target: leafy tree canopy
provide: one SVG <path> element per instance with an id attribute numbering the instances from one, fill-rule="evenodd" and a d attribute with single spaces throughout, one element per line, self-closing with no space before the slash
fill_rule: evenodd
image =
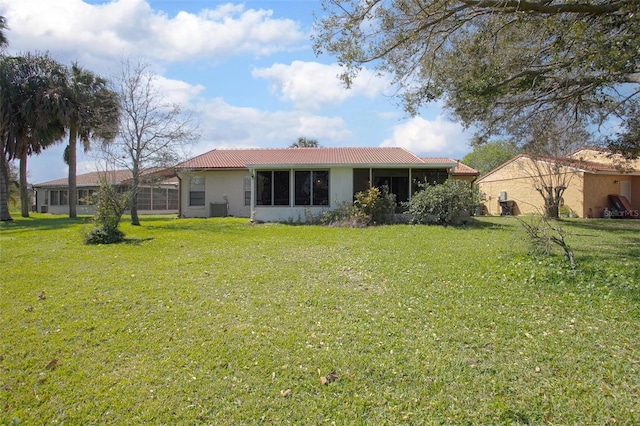
<path id="1" fill-rule="evenodd" d="M 482 175 L 490 171 L 517 155 L 519 151 L 517 147 L 510 142 L 502 140 L 502 141 L 489 142 L 485 144 L 475 146 L 473 151 L 464 156 L 462 160 L 463 163 L 477 170 Z"/>
<path id="2" fill-rule="evenodd" d="M 577 128 L 600 125 L 612 117 L 628 123 L 638 119 L 640 82 L 640 1 L 631 0 L 323 0 L 323 15 L 316 21 L 314 45 L 317 54 L 325 52 L 335 55 L 345 70 L 341 77 L 348 87 L 363 66 L 371 64 L 380 71 L 392 74 L 407 111 L 415 114 L 420 107 L 436 99 L 443 99 L 446 107 L 465 125 L 476 129 L 480 141 L 495 135 L 515 137 L 524 133 L 532 123 L 558 119 Z"/>

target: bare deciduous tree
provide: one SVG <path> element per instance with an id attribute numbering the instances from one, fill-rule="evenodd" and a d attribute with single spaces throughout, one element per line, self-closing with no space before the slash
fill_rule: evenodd
<path id="1" fill-rule="evenodd" d="M 120 76 L 115 79 L 117 87 L 114 89 L 119 93 L 121 114 L 119 133 L 113 143 L 103 147 L 107 156 L 116 166 L 130 170 L 132 174 L 131 225 L 140 225 L 137 208 L 138 189 L 145 174 L 156 168 L 166 168 L 176 164 L 185 157 L 187 148 L 197 140 L 196 127 L 190 114 L 184 112 L 182 105 L 166 102 L 158 84 L 157 78 L 148 65 L 141 62 L 133 63 L 127 60 L 123 62 Z"/>

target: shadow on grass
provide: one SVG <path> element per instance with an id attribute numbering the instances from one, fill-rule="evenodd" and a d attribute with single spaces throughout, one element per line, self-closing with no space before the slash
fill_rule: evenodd
<path id="1" fill-rule="evenodd" d="M 560 221 L 574 228 L 579 228 L 589 230 L 609 232 L 625 234 L 632 232 L 636 233 L 640 231 L 640 220 L 622 219 L 564 219 Z"/>
<path id="2" fill-rule="evenodd" d="M 154 239 L 150 237 L 148 238 L 126 238 L 118 244 L 135 245 L 140 245 L 145 242 L 153 240 Z"/>
<path id="3" fill-rule="evenodd" d="M 89 216 L 80 216 L 76 218 L 69 218 L 68 216 L 64 216 L 39 214 L 35 214 L 27 218 L 19 217 L 9 221 L 4 221 L 0 222 L 0 232 L 12 231 L 35 230 L 50 230 L 61 229 L 74 226 L 90 223 L 93 217 Z"/>

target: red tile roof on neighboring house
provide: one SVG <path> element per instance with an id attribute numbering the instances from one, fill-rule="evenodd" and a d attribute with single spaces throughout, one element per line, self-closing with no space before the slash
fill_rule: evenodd
<path id="1" fill-rule="evenodd" d="M 455 175 L 477 175 L 480 173 L 475 169 L 462 163 L 458 162 L 452 173 Z"/>
<path id="2" fill-rule="evenodd" d="M 590 161 L 586 161 L 579 159 L 564 157 L 552 158 L 554 157 L 539 157 L 535 158 L 527 154 L 518 154 L 518 155 L 480 177 L 480 182 L 495 172 L 503 168 L 509 164 L 518 160 L 518 159 L 525 158 L 541 162 L 552 164 L 558 164 L 570 168 L 587 172 L 598 173 L 598 172 L 611 173 L 620 173 L 635 174 L 640 173 L 640 170 L 632 169 L 623 170 L 614 164 L 609 164 Z"/>
<path id="3" fill-rule="evenodd" d="M 232 169 L 265 166 L 292 166 L 297 165 L 320 166 L 345 165 L 364 166 L 395 166 L 406 165 L 427 167 L 433 164 L 433 161 L 425 161 L 404 148 L 390 147 L 358 147 L 356 148 L 282 148 L 260 149 L 237 149 L 213 150 L 182 163 L 175 167 L 179 169 Z M 452 160 L 447 159 L 450 163 L 456 163 Z"/>
<path id="4" fill-rule="evenodd" d="M 129 170 L 123 169 L 125 170 L 98 171 L 77 175 L 76 182 L 77 187 L 92 187 L 99 186 L 102 179 L 106 179 L 107 182 L 111 184 L 116 184 L 129 183 L 132 179 L 132 172 Z M 68 187 L 68 177 L 64 178 L 32 185 L 35 187 Z M 148 171 L 143 175 L 147 175 L 162 171 L 163 169 L 156 168 Z M 161 183 L 176 183 L 178 182 L 177 178 L 171 178 L 164 181 Z"/>
<path id="5" fill-rule="evenodd" d="M 457 175 L 477 175 L 480 173 L 471 167 L 457 161 L 449 158 L 439 157 L 424 157 L 423 161 L 430 164 L 442 164 L 450 167 L 452 164 L 456 164 L 452 174 Z"/>

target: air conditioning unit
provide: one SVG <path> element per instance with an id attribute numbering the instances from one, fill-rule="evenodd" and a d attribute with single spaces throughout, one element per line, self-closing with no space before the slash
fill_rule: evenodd
<path id="1" fill-rule="evenodd" d="M 226 203 L 211 203 L 210 206 L 210 217 L 224 217 L 228 216 L 228 204 Z"/>

